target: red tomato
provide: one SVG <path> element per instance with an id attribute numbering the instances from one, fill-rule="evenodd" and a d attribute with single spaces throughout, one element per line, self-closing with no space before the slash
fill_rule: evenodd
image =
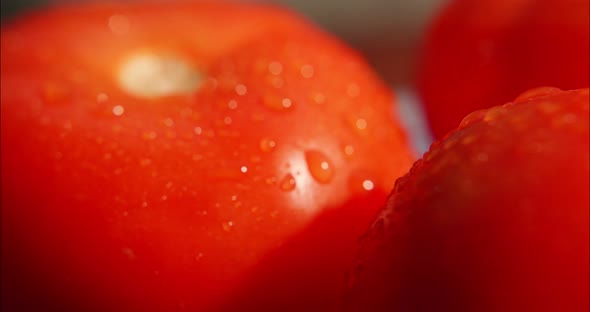
<path id="1" fill-rule="evenodd" d="M 424 158 L 416 163 L 408 175 L 398 180 L 386 206 L 367 234 L 352 283 L 350 311 L 588 311 L 590 307 L 589 175 L 589 89 L 563 92 L 552 87 L 524 93 L 512 104 L 474 113 L 466 118 L 459 129 L 440 142 L 434 144 Z"/>
<path id="2" fill-rule="evenodd" d="M 456 127 L 464 116 L 475 110 L 489 107 L 510 101 L 523 90 L 545 86 L 554 86 L 564 89 L 584 88 L 589 86 L 590 33 L 589 14 L 589 0 L 453 0 L 435 20 L 425 41 L 418 74 L 417 87 L 425 108 L 430 127 L 436 137 L 441 138 L 448 132 Z"/>
<path id="3" fill-rule="evenodd" d="M 267 301 L 258 305 L 276 304 L 277 309 L 327 310 L 336 300 L 345 267 L 353 257 L 356 240 L 399 175 L 409 168 L 412 160 L 404 135 L 392 114 L 392 95 L 356 53 L 290 13 L 272 7 L 214 3 L 206 4 L 91 5 L 56 8 L 21 18 L 2 27 L 1 51 L 2 159 L 2 305 L 12 311 L 127 311 L 216 310 L 256 288 Z"/>

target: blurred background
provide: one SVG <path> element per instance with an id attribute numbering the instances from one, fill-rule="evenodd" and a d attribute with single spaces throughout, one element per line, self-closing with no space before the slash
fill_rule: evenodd
<path id="1" fill-rule="evenodd" d="M 259 0 L 256 2 L 267 2 L 285 5 L 301 13 L 325 29 L 338 36 L 363 53 L 380 73 L 382 77 L 393 85 L 406 85 L 414 78 L 412 70 L 419 44 L 419 40 L 429 21 L 438 8 L 446 0 L 419 0 L 405 1 L 383 0 Z M 22 11 L 58 2 L 79 2 L 71 0 L 1 0 L 2 19 L 15 15 Z M 245 2 L 254 0 L 240 0 Z"/>
<path id="2" fill-rule="evenodd" d="M 423 114 L 411 86 L 414 78 L 415 63 L 420 49 L 421 39 L 435 13 L 448 0 L 418 0 L 406 1 L 384 0 L 259 0 L 255 2 L 268 2 L 287 6 L 299 12 L 323 28 L 341 38 L 363 54 L 385 81 L 395 88 L 399 104 L 398 108 L 412 137 L 415 149 L 421 154 L 428 148 L 431 138 L 424 125 Z M 56 3 L 87 1 L 83 0 L 1 0 L 1 11 L 3 21 L 25 11 Z M 141 0 L 110 0 L 114 1 L 143 1 Z M 245 2 L 256 0 L 238 0 Z"/>

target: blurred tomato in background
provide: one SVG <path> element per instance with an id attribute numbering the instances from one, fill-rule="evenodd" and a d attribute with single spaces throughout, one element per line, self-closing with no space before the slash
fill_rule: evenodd
<path id="1" fill-rule="evenodd" d="M 565 89 L 574 89 L 588 87 L 590 72 L 589 62 L 590 30 L 589 19 L 590 9 L 588 0 L 456 0 L 450 2 L 437 16 L 428 30 L 418 64 L 417 88 L 428 117 L 429 124 L 436 137 L 440 138 L 456 127 L 465 115 L 477 109 L 486 108 L 508 102 L 526 89 L 549 86 Z"/>

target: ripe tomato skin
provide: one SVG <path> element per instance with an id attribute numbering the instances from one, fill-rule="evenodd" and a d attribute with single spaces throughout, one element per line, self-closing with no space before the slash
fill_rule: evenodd
<path id="1" fill-rule="evenodd" d="M 428 121 L 435 137 L 439 139 L 457 126 L 463 117 L 474 110 L 488 108 L 511 100 L 524 90 L 545 86 L 553 86 L 564 89 L 586 88 L 589 84 L 590 28 L 588 12 L 590 8 L 588 0 L 515 0 L 488 0 L 482 1 L 454 0 L 449 3 L 435 19 L 426 36 L 417 74 L 417 89 L 424 105 Z"/>
<path id="2" fill-rule="evenodd" d="M 270 297 L 284 288 L 279 285 L 300 285 L 295 294 L 305 310 L 317 310 L 332 306 L 346 261 L 351 261 L 357 237 L 395 180 L 413 161 L 402 132 L 391 116 L 392 95 L 357 54 L 294 15 L 272 7 L 214 3 L 193 4 L 91 5 L 56 8 L 25 17 L 3 26 L 1 63 L 2 147 L 2 306 L 12 311 L 162 311 L 177 310 L 218 311 L 249 288 L 248 276 L 262 266 L 287 280 L 259 287 Z M 198 91 L 154 97 L 150 88 L 133 93 L 121 83 L 121 70 L 139 55 L 148 56 L 148 61 L 180 60 L 198 75 Z M 272 254 L 294 254 L 301 262 L 288 264 L 266 260 Z M 322 261 L 314 261 L 315 242 L 325 242 Z M 303 287 L 313 271 L 318 287 Z M 298 277 L 281 272 L 288 269 L 309 272 Z M 140 81 L 150 73 L 133 77 Z"/>
<path id="3" fill-rule="evenodd" d="M 399 179 L 387 203 L 366 235 L 358 259 L 358 265 L 351 281 L 349 311 L 587 311 L 589 306 L 589 154 L 588 89 L 560 92 L 555 89 L 543 89 L 523 94 L 514 103 L 473 113 L 464 120 L 461 127 L 433 145 L 428 153 L 414 165 L 409 174 Z"/>

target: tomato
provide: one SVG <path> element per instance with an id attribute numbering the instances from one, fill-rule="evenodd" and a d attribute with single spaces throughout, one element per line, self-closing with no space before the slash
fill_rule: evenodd
<path id="1" fill-rule="evenodd" d="M 265 298 L 255 305 L 277 304 L 276 309 L 328 310 L 336 300 L 346 266 L 353 258 L 356 239 L 384 199 L 397 177 L 410 167 L 413 157 L 392 111 L 392 95 L 359 55 L 293 14 L 277 8 L 260 5 L 209 3 L 179 4 L 97 4 L 57 7 L 22 17 L 2 26 L 1 70 L 2 214 L 2 306 L 13 311 L 169 311 L 179 309 L 217 312 L 255 289 Z"/>
<path id="2" fill-rule="evenodd" d="M 434 144 L 422 160 L 418 161 L 407 175 L 399 179 L 387 203 L 366 235 L 351 282 L 349 311 L 586 311 L 590 308 L 589 213 L 589 89 L 561 91 L 555 88 L 543 88 L 530 91 L 520 96 L 514 103 L 476 112 L 465 118 L 461 127 L 445 139 Z"/>
<path id="3" fill-rule="evenodd" d="M 553 86 L 564 89 L 584 88 L 589 86 L 590 74 L 589 70 L 590 46 L 589 2 L 585 0 L 486 0 L 482 1 L 454 0 L 447 5 L 433 22 L 425 40 L 417 74 L 417 89 L 424 105 L 430 127 L 436 137 L 441 138 L 457 126 L 463 117 L 474 110 L 486 108 L 513 100 L 522 90 L 546 86 Z"/>

